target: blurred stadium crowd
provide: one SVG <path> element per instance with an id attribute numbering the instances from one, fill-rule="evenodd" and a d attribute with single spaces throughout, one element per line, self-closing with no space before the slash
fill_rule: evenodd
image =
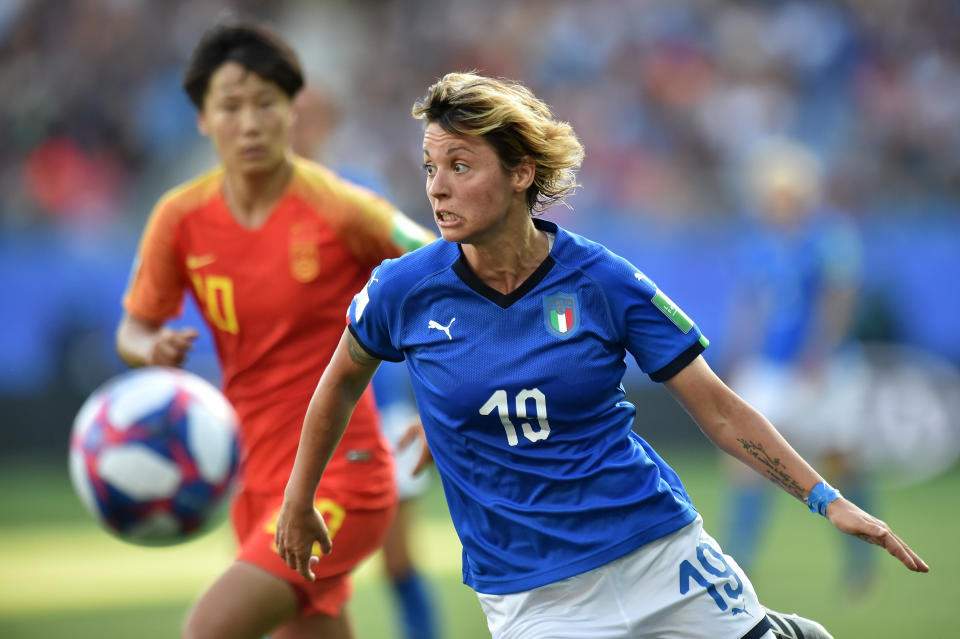
<path id="1" fill-rule="evenodd" d="M 960 271 L 960 4 L 930 0 L 683 0 L 529 1 L 489 0 L 271 2 L 195 0 L 7 0 L 0 7 L 0 261 L 5 307 L 0 313 L 0 398 L 9 405 L 68 391 L 84 394 L 120 367 L 110 348 L 123 287 L 149 207 L 163 191 L 213 162 L 208 143 L 196 131 L 192 109 L 179 86 L 185 58 L 205 27 L 230 15 L 265 20 L 287 35 L 299 50 L 312 86 L 304 103 L 303 150 L 345 174 L 385 193 L 412 216 L 430 223 L 422 186 L 419 125 L 409 117 L 410 106 L 430 82 L 447 71 L 471 69 L 524 81 L 574 125 L 588 150 L 572 212 L 563 209 L 547 215 L 575 229 L 644 264 L 709 334 L 722 335 L 726 245 L 744 211 L 736 172 L 753 144 L 772 135 L 790 136 L 810 146 L 824 163 L 828 201 L 850 213 L 865 234 L 869 287 L 888 320 L 879 335 L 915 343 L 960 361 L 960 339 L 954 334 L 960 299 L 946 288 Z M 49 419 L 62 421 L 76 406 L 71 405 Z"/>
<path id="2" fill-rule="evenodd" d="M 0 150 L 0 206 L 4 228 L 145 216 L 138 194 L 150 200 L 167 181 L 164 169 L 182 162 L 199 140 L 178 80 L 187 54 L 203 28 L 229 13 L 267 19 L 293 37 L 312 77 L 340 116 L 338 136 L 352 162 L 367 161 L 405 196 L 418 162 L 408 106 L 429 81 L 447 71 L 469 67 L 533 84 L 576 128 L 589 153 L 581 181 L 590 185 L 576 204 L 628 216 L 729 216 L 737 207 L 725 172 L 757 138 L 774 133 L 792 134 L 815 146 L 831 169 L 833 195 L 864 215 L 916 215 L 956 205 L 960 190 L 960 6 L 950 2 L 881 0 L 839 2 L 646 0 L 593 2 L 470 2 L 466 0 L 410 2 L 238 2 L 179 0 L 159 3 L 133 0 L 10 0 L 0 14 L 0 80 L 5 143 Z M 418 191 L 408 206 L 421 206 Z"/>

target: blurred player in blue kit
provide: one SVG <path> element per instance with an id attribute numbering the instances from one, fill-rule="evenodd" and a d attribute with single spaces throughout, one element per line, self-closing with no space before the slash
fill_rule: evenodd
<path id="1" fill-rule="evenodd" d="M 912 571 L 927 572 L 927 565 L 884 524 L 839 495 L 786 442 L 768 421 L 719 381 L 701 356 L 708 342 L 694 323 L 639 269 L 595 243 L 531 215 L 563 200 L 572 188 L 584 152 L 570 125 L 554 120 L 548 108 L 521 84 L 454 72 L 431 86 L 412 112 L 425 123 L 423 152 L 427 194 L 443 239 L 379 267 L 350 305 L 348 326 L 307 410 L 300 445 L 277 526 L 276 541 L 282 558 L 309 581 L 320 558 L 310 555 L 314 540 L 328 553 L 333 545 L 310 499 L 353 408 L 382 360 L 406 362 L 428 442 L 463 549 L 463 581 L 477 592 L 494 639 L 672 637 L 771 639 L 775 637 L 830 637 L 820 625 L 799 617 L 767 614 L 744 572 L 707 533 L 677 474 L 632 428 L 637 413 L 621 387 L 627 351 L 653 380 L 664 384 L 715 444 L 828 518 L 835 527 L 886 549 Z"/>
<path id="2" fill-rule="evenodd" d="M 411 530 L 417 518 L 417 499 L 425 494 L 429 486 L 429 474 L 425 471 L 414 472 L 421 455 L 422 432 L 407 373 L 401 365 L 387 365 L 379 368 L 372 381 L 382 431 L 394 450 L 398 501 L 396 514 L 389 527 L 381 551 L 385 575 L 389 582 L 396 608 L 400 631 L 397 636 L 403 639 L 438 639 L 437 617 L 427 578 L 418 568 L 411 540 Z M 333 100 L 317 87 L 307 86 L 297 97 L 295 105 L 298 116 L 291 133 L 292 148 L 301 156 L 318 160 L 333 128 L 337 125 L 338 110 Z M 385 185 L 377 174 L 367 171 L 348 170 L 338 167 L 343 175 L 357 184 L 385 196 Z"/>
<path id="3" fill-rule="evenodd" d="M 822 460 L 829 479 L 836 481 L 845 494 L 860 505 L 868 504 L 867 482 L 856 455 L 862 436 L 860 428 L 864 406 L 858 352 L 850 340 L 861 274 L 862 251 L 857 230 L 840 212 L 824 206 L 822 164 L 810 149 L 795 140 L 776 138 L 759 143 L 746 161 L 742 177 L 751 212 L 749 227 L 741 234 L 738 284 L 734 295 L 729 383 L 734 390 L 772 421 L 802 456 Z M 772 494 L 767 483 L 738 464 L 730 464 L 733 488 L 724 545 L 748 572 L 752 566 L 769 516 Z M 873 571 L 873 554 L 850 538 L 846 571 L 849 589 L 855 594 L 865 588 Z"/>

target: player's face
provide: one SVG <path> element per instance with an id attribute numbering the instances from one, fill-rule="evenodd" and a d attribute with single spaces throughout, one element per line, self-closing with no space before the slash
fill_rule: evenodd
<path id="1" fill-rule="evenodd" d="M 525 204 L 525 187 L 514 173 L 504 169 L 493 147 L 483 137 L 451 134 L 435 123 L 430 123 L 425 130 L 423 147 L 427 194 L 441 235 L 445 240 L 454 242 L 477 243 L 496 238 L 497 232 L 505 229 L 504 220 L 511 214 L 528 215 Z"/>
<path id="2" fill-rule="evenodd" d="M 209 136 L 226 170 L 247 173 L 259 173 L 273 170 L 284 161 L 289 144 L 289 133 L 294 121 L 294 113 L 290 100 L 277 85 L 264 79 L 234 62 L 226 62 L 212 74 L 198 121 L 202 133 Z"/>

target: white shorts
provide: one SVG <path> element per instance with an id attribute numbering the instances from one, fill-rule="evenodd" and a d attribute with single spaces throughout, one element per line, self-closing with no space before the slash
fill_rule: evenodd
<path id="1" fill-rule="evenodd" d="M 415 442 L 403 450 L 399 450 L 399 444 L 410 425 L 418 416 L 416 410 L 411 406 L 398 403 L 381 410 L 381 428 L 394 451 L 395 457 L 396 478 L 399 500 L 403 501 L 421 496 L 426 492 L 429 486 L 429 473 L 424 470 L 414 476 L 413 470 L 419 460 L 421 442 Z"/>
<path id="2" fill-rule="evenodd" d="M 733 559 L 723 554 L 715 540 L 703 531 L 702 520 L 698 515 L 696 520 L 678 531 L 645 545 L 629 554 L 593 570 L 527 591 L 503 595 L 478 594 L 493 639 L 765 639 L 770 631 L 769 622 L 750 582 Z"/>

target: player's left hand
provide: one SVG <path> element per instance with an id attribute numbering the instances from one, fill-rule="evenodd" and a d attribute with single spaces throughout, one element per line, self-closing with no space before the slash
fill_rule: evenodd
<path id="1" fill-rule="evenodd" d="M 433 462 L 432 454 L 427 443 L 424 430 L 421 422 L 419 419 L 410 424 L 398 443 L 398 449 L 403 450 L 412 445 L 419 440 L 420 444 L 420 456 L 412 472 L 413 475 L 420 473 L 426 466 Z"/>
<path id="2" fill-rule="evenodd" d="M 312 569 L 319 561 L 319 557 L 312 554 L 313 542 L 319 542 L 322 554 L 329 554 L 333 548 L 326 525 L 321 515 L 311 503 L 308 508 L 300 507 L 285 498 L 278 518 L 275 539 L 278 554 L 290 568 L 296 571 L 308 581 L 315 581 L 316 577 Z"/>
<path id="3" fill-rule="evenodd" d="M 904 542 L 895 534 L 886 523 L 864 511 L 851 502 L 842 497 L 833 501 L 827 506 L 826 515 L 829 521 L 841 531 L 858 537 L 867 542 L 884 548 L 892 555 L 901 561 L 909 570 L 917 572 L 929 572 L 929 566 Z"/>

